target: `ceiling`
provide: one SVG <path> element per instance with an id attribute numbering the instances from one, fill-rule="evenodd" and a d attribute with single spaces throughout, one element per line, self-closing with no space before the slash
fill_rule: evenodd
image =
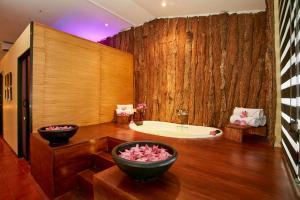
<path id="1" fill-rule="evenodd" d="M 211 13 L 229 12 L 252 11 L 258 11 L 265 10 L 265 4 L 264 0 L 0 0 L 0 41 L 5 41 L 14 42 L 28 24 L 32 21 L 36 21 L 66 32 L 85 38 L 92 41 L 97 41 L 113 35 L 123 30 L 131 27 L 140 25 L 155 18 L 180 16 L 203 15 Z M 164 8 L 162 5 L 163 1 L 166 5 Z"/>
<path id="2" fill-rule="evenodd" d="M 180 16 L 203 15 L 225 12 L 229 12 L 254 11 L 258 11 L 265 10 L 265 0 L 150 0 L 152 1 L 146 0 L 132 0 L 137 4 L 145 9 L 155 17 L 167 17 Z M 163 1 L 166 5 L 165 7 L 161 7 Z"/>

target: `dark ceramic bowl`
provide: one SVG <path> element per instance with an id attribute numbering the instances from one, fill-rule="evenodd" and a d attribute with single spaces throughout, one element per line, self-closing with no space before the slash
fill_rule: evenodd
<path id="1" fill-rule="evenodd" d="M 38 129 L 38 131 L 42 138 L 49 141 L 49 145 L 54 147 L 57 146 L 61 145 L 66 144 L 69 142 L 69 138 L 70 138 L 75 135 L 79 127 L 76 125 L 68 125 L 65 124 L 61 125 L 50 125 L 53 126 L 69 126 L 73 127 L 67 130 L 46 130 L 47 127 L 51 127 L 50 126 L 46 126 Z"/>
<path id="2" fill-rule="evenodd" d="M 172 147 L 166 144 L 158 142 L 152 141 L 135 141 L 133 142 L 129 142 L 118 145 L 112 150 L 112 157 L 120 169 L 132 178 L 140 180 L 146 180 L 155 178 L 167 171 L 172 165 L 176 160 L 178 155 L 176 150 Z M 132 147 L 136 146 L 136 144 L 142 145 L 146 145 L 150 146 L 157 145 L 160 147 L 165 148 L 172 156 L 167 159 L 162 161 L 150 162 L 131 161 L 131 160 L 124 159 L 119 156 L 119 152 Z"/>

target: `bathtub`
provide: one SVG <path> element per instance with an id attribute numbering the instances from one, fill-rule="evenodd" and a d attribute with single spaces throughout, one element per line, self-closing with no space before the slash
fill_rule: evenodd
<path id="1" fill-rule="evenodd" d="M 201 126 L 187 125 L 182 125 L 173 123 L 156 121 L 145 121 L 144 120 L 143 125 L 138 126 L 134 123 L 133 122 L 129 124 L 130 129 L 140 132 L 155 135 L 177 138 L 206 138 L 217 137 L 223 134 L 221 133 L 223 132 L 219 129 L 210 127 Z M 220 130 L 222 132 L 215 136 L 209 134 L 209 132 L 215 130 Z"/>

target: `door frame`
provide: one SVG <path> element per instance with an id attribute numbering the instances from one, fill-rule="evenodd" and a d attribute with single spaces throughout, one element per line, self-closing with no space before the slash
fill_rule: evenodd
<path id="1" fill-rule="evenodd" d="M 27 125 L 29 134 L 32 132 L 32 55 L 31 48 L 25 51 L 18 59 L 18 75 L 17 80 L 18 84 L 17 97 L 18 95 L 17 102 L 17 108 L 18 112 L 17 116 L 17 120 L 18 128 L 17 126 L 18 134 L 18 157 L 24 157 L 24 155 L 22 147 L 23 142 L 22 139 L 22 122 L 23 118 L 22 113 L 22 108 L 23 104 L 22 99 L 22 87 L 23 89 L 22 76 L 23 71 L 22 68 L 22 60 L 25 58 L 30 57 L 30 65 L 26 67 L 30 68 L 30 72 L 29 76 L 31 77 L 29 85 L 29 95 L 28 99 L 29 107 L 29 112 L 28 116 L 29 116 Z M 29 147 L 30 143 L 29 141 L 30 139 L 30 134 L 27 143 L 26 141 L 28 150 L 30 149 Z"/>

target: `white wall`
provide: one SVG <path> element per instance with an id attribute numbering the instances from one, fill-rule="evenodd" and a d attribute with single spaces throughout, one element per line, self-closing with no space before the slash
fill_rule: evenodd
<path id="1" fill-rule="evenodd" d="M 3 94 L 3 135 L 4 139 L 9 145 L 13 150 L 16 154 L 18 151 L 18 144 L 17 115 L 18 111 L 17 106 L 17 95 L 18 87 L 17 89 L 18 61 L 18 57 L 24 53 L 24 52 L 30 48 L 30 24 L 27 27 L 14 44 L 11 48 L 0 61 L 0 72 L 2 72 L 3 76 L 8 73 L 12 71 L 12 84 L 13 94 L 12 101 L 6 101 Z"/>

